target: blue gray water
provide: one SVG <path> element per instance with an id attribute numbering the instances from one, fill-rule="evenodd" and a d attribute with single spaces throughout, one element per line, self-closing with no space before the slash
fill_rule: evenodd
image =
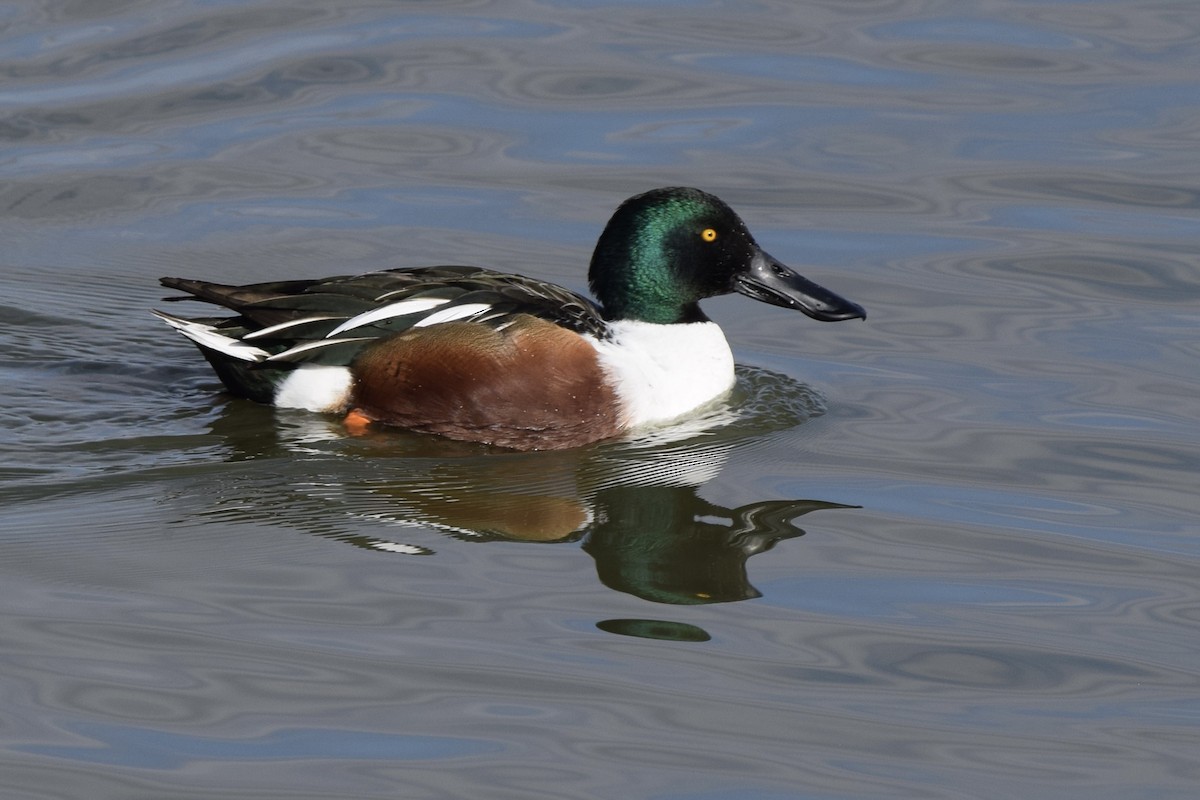
<path id="1" fill-rule="evenodd" d="M 16 800 L 89 798 L 711 800 L 1195 798 L 1200 782 L 1200 338 L 1200 158 L 1200 13 L 1191 2 L 1017 0 L 733 3 L 44 0 L 0 7 L 0 795 Z M 737 396 L 688 427 L 565 453 L 500 454 L 395 432 L 350 440 L 332 420 L 229 400 L 192 347 L 151 317 L 160 274 L 244 282 L 436 263 L 479 263 L 584 288 L 584 270 L 598 231 L 621 198 L 657 185 L 696 185 L 729 200 L 769 252 L 869 309 L 868 321 L 824 324 L 736 296 L 709 302 L 741 365 Z"/>

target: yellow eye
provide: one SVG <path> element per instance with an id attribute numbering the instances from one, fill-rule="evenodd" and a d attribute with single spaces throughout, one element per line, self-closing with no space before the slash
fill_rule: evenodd
<path id="1" fill-rule="evenodd" d="M 700 235 L 704 242 L 712 242 L 716 240 L 718 235 L 716 230 L 712 228 L 705 228 Z"/>

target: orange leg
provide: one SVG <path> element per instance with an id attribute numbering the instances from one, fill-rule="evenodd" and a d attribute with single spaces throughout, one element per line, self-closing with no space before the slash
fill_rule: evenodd
<path id="1" fill-rule="evenodd" d="M 355 408 L 350 411 L 343 420 L 344 425 L 350 435 L 359 436 L 366 435 L 373 420 L 365 414 L 359 409 Z"/>

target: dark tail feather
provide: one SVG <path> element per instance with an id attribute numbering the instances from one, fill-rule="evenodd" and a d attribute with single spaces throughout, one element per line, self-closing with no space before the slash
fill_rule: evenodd
<path id="1" fill-rule="evenodd" d="M 188 296 L 164 298 L 169 301 L 190 300 L 199 300 L 241 312 L 244 307 L 276 298 L 300 294 L 318 281 L 310 280 L 287 281 L 252 284 L 240 286 L 183 278 L 165 277 L 159 279 L 162 286 L 184 292 Z"/>

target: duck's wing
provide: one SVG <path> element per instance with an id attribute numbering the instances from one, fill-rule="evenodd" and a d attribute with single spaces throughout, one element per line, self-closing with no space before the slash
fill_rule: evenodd
<path id="1" fill-rule="evenodd" d="M 239 316 L 220 319 L 187 320 L 159 314 L 203 347 L 204 343 L 177 322 L 195 322 L 218 336 L 238 342 L 235 357 L 259 362 L 347 364 L 363 345 L 382 336 L 454 320 L 469 321 L 500 328 L 520 314 L 538 317 L 580 333 L 603 337 L 607 327 L 595 302 L 560 286 L 521 276 L 474 267 L 441 266 L 391 270 L 323 279 L 261 283 L 238 286 L 176 278 L 162 278 L 161 285 L 187 293 L 167 300 L 197 299 L 228 308 Z"/>

